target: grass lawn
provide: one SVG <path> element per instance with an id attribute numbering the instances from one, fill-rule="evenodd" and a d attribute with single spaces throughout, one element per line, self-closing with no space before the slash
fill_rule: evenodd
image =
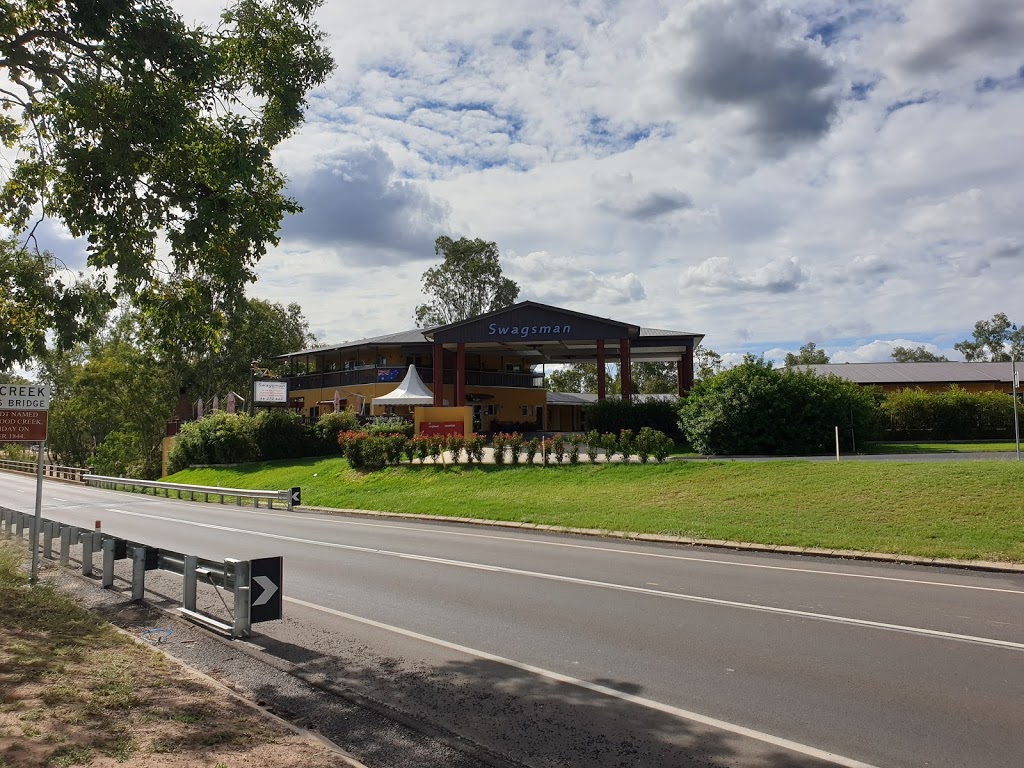
<path id="1" fill-rule="evenodd" d="M 933 443 L 917 442 L 887 442 L 869 443 L 862 452 L 870 454 L 907 454 L 930 453 L 960 453 L 983 452 L 1011 452 L 1016 450 L 1016 442 L 979 441 L 977 442 L 937 442 Z"/>
<path id="2" fill-rule="evenodd" d="M 1024 561 L 1024 465 L 1013 462 L 904 463 L 842 462 L 672 462 L 661 465 L 595 465 L 501 468 L 486 466 L 436 468 L 406 465 L 373 472 L 355 472 L 340 457 L 248 465 L 231 468 L 186 470 L 174 476 L 173 481 L 214 486 L 277 489 L 301 486 L 304 505 L 442 515 L 777 544 L 875 551 L 933 557 Z"/>

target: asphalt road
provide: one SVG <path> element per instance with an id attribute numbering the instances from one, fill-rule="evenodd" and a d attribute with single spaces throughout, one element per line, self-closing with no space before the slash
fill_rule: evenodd
<path id="1" fill-rule="evenodd" d="M 43 516 L 89 527 L 100 518 L 105 532 L 211 558 L 284 555 L 286 621 L 258 625 L 254 646 L 315 678 L 341 686 L 490 755 L 495 764 L 541 766 L 941 766 L 1019 767 L 1024 744 L 1024 577 L 715 551 L 402 520 L 265 511 L 258 512 L 46 483 Z M 32 511 L 34 479 L 0 473 L 0 505 Z"/>

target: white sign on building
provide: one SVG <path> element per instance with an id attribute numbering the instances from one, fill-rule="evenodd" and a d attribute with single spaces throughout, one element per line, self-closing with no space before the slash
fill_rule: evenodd
<path id="1" fill-rule="evenodd" d="M 259 404 L 265 404 L 269 403 L 278 404 L 287 404 L 288 400 L 288 387 L 286 381 L 266 381 L 256 380 L 254 386 L 254 403 Z"/>

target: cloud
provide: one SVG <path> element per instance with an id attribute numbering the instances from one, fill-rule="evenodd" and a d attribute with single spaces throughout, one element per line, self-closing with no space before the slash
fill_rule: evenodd
<path id="1" fill-rule="evenodd" d="M 507 275 L 519 282 L 523 289 L 520 300 L 529 299 L 560 306 L 578 306 L 588 313 L 600 315 L 599 307 L 606 306 L 619 306 L 641 301 L 646 298 L 646 292 L 638 275 L 634 271 L 623 274 L 600 274 L 581 265 L 580 259 L 538 251 L 522 257 L 514 257 L 508 261 Z M 558 279 L 554 281 L 549 280 L 551 274 L 557 275 Z"/>
<path id="2" fill-rule="evenodd" d="M 628 219 L 639 221 L 644 221 L 658 217 L 678 211 L 691 209 L 694 205 L 691 196 L 679 190 L 666 190 L 664 191 L 650 191 L 643 195 L 630 197 L 624 196 L 620 198 L 603 200 L 598 203 L 600 207 Z"/>
<path id="3" fill-rule="evenodd" d="M 949 72 L 967 59 L 1018 58 L 1024 45 L 1024 6 L 1017 0 L 974 0 L 964 3 L 957 3 L 946 0 L 918 0 L 907 11 L 904 31 L 898 46 L 900 63 L 907 72 L 916 75 Z"/>
<path id="4" fill-rule="evenodd" d="M 783 153 L 796 144 L 820 138 L 827 133 L 841 101 L 838 70 L 828 59 L 824 45 L 803 36 L 799 23 L 782 9 L 768 7 L 757 0 L 695 3 L 665 27 L 663 44 L 671 45 L 681 62 L 673 74 L 673 84 L 681 107 L 711 110 L 736 110 L 743 114 L 747 130 L 771 153 Z"/>
<path id="5" fill-rule="evenodd" d="M 875 340 L 869 343 L 861 345 L 853 349 L 836 351 L 831 357 L 831 363 L 848 363 L 891 362 L 892 351 L 897 347 L 912 348 L 923 346 L 928 352 L 953 359 L 961 356 L 957 353 L 942 349 L 935 344 L 898 338 L 889 340 Z"/>
<path id="6" fill-rule="evenodd" d="M 448 206 L 425 191 L 420 184 L 397 177 L 394 164 L 381 147 L 369 146 L 345 151 L 292 180 L 287 191 L 298 200 L 305 211 L 286 220 L 283 229 L 283 237 L 293 244 L 348 246 L 365 247 L 363 258 L 358 250 L 351 250 L 348 257 L 358 262 L 377 264 L 382 258 L 390 263 L 419 259 L 432 254 L 433 240 L 447 228 Z"/>
<path id="7" fill-rule="evenodd" d="M 796 291 L 806 282 L 807 276 L 796 258 L 790 257 L 779 258 L 763 266 L 745 273 L 741 272 L 729 257 L 717 256 L 708 259 L 698 266 L 688 269 L 683 276 L 682 282 L 684 287 L 692 287 L 707 293 L 748 292 L 775 294 L 784 294 Z"/>

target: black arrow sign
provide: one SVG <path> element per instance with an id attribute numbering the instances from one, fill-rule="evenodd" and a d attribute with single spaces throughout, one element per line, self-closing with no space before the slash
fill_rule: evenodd
<path id="1" fill-rule="evenodd" d="M 282 619 L 283 567 L 283 557 L 271 557 L 252 560 L 250 567 L 250 622 L 255 623 Z"/>
<path id="2" fill-rule="evenodd" d="M 293 505 L 301 505 L 301 487 L 293 487 L 290 491 L 290 500 Z"/>

